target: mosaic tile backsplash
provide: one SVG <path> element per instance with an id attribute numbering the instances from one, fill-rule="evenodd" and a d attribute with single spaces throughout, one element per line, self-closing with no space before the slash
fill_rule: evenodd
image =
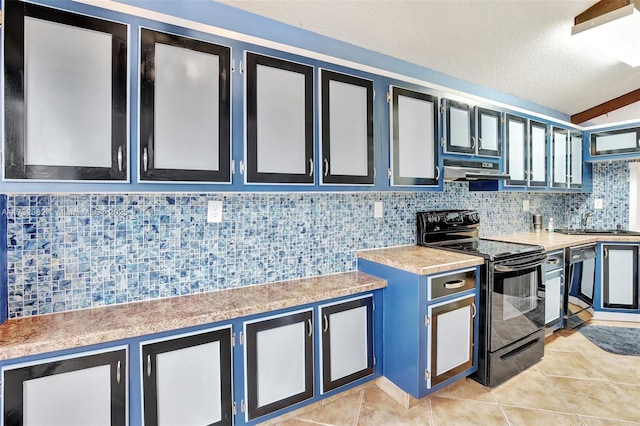
<path id="1" fill-rule="evenodd" d="M 415 243 L 415 211 L 431 209 L 474 208 L 481 214 L 481 236 L 498 235 L 531 230 L 531 214 L 522 210 L 522 201 L 528 199 L 533 210 L 556 218 L 558 226 L 575 222 L 585 206 L 592 206 L 594 197 L 605 198 L 605 209 L 594 214 L 592 219 L 608 227 L 627 223 L 628 168 L 625 163 L 595 165 L 593 194 L 579 195 L 502 192 L 469 192 L 465 183 L 447 183 L 443 192 L 280 193 L 174 194 L 12 195 L 7 197 L 8 318 L 29 316 L 188 294 L 356 270 L 356 250 Z M 208 200 L 222 200 L 223 206 L 223 223 L 206 223 Z M 374 201 L 384 201 L 384 217 L 375 220 L 373 210 Z"/>

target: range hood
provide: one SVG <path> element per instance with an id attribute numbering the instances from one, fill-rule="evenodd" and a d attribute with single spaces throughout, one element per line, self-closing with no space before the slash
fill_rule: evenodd
<path id="1" fill-rule="evenodd" d="M 498 163 L 477 161 L 463 160 L 444 159 L 444 174 L 443 176 L 445 181 L 467 181 L 488 180 L 497 181 L 510 179 L 510 175 L 500 171 Z"/>

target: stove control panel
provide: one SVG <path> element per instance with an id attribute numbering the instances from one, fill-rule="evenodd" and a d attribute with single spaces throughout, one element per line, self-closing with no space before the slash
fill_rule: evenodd
<path id="1" fill-rule="evenodd" d="M 441 211 L 426 211 L 417 213 L 418 230 L 419 232 L 432 231 L 440 231 L 456 229 L 460 227 L 471 226 L 475 227 L 479 225 L 480 221 L 478 212 L 474 210 L 443 210 Z"/>

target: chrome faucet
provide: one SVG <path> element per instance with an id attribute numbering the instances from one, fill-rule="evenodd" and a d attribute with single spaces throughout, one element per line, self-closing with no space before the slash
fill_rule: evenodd
<path id="1" fill-rule="evenodd" d="M 591 212 L 586 211 L 582 213 L 581 218 L 581 226 L 582 230 L 585 230 L 587 223 L 588 218 L 591 216 Z"/>

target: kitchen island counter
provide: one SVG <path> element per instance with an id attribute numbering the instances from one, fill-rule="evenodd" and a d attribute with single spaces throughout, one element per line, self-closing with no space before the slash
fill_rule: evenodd
<path id="1" fill-rule="evenodd" d="M 200 294 L 145 301 L 105 307 L 28 317 L 8 320 L 0 326 L 0 360 L 3 360 L 103 343 L 189 327 L 203 325 L 307 304 L 379 289 L 386 286 L 385 280 L 360 272 L 343 273 L 209 292 Z"/>
<path id="2" fill-rule="evenodd" d="M 480 257 L 444 250 L 424 247 L 416 245 L 410 245 L 387 248 L 357 251 L 357 257 L 366 260 L 420 275 L 426 275 L 480 265 L 484 264 L 484 259 Z"/>

